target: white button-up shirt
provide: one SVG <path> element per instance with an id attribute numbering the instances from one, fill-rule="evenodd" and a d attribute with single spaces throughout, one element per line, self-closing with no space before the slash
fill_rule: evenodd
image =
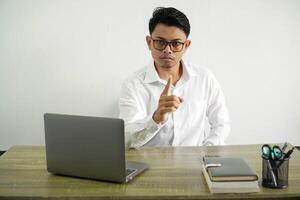
<path id="1" fill-rule="evenodd" d="M 175 95 L 184 99 L 176 111 L 169 114 L 168 120 L 163 124 L 156 124 L 152 118 L 153 114 L 157 108 L 160 96 L 167 82 L 159 77 L 154 65 L 152 64 L 138 71 L 123 84 L 119 101 L 120 116 L 125 122 L 125 135 L 127 147 L 135 148 L 139 148 L 143 146 L 187 146 L 210 145 L 220 145 L 225 144 L 225 140 L 230 132 L 230 121 L 223 93 L 219 84 L 212 73 L 206 69 L 182 61 L 183 73 L 176 85 L 171 87 L 168 95 Z"/>

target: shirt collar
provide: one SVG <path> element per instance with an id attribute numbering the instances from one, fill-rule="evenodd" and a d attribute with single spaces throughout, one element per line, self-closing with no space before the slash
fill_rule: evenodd
<path id="1" fill-rule="evenodd" d="M 150 64 L 149 64 L 146 69 L 146 72 L 144 80 L 145 83 L 151 83 L 156 82 L 161 80 L 157 72 L 155 67 L 154 62 Z"/>
<path id="2" fill-rule="evenodd" d="M 146 72 L 144 80 L 144 83 L 163 82 L 162 81 L 159 76 L 155 68 L 155 67 L 154 63 L 147 65 L 147 67 Z M 180 79 L 185 82 L 186 81 L 191 77 L 189 76 L 194 76 L 195 74 L 189 64 L 181 60 L 181 61 L 183 68 L 183 73 Z"/>

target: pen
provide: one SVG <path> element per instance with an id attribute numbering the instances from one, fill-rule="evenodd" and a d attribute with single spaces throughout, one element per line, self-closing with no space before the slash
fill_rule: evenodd
<path id="1" fill-rule="evenodd" d="M 293 148 L 288 151 L 284 156 L 282 160 L 281 160 L 277 166 L 277 168 L 281 168 L 280 167 L 284 162 L 284 161 L 288 160 L 290 156 L 293 152 L 295 148 L 294 146 Z"/>
<path id="2" fill-rule="evenodd" d="M 294 146 L 293 148 L 288 151 L 285 155 L 283 159 L 286 159 L 290 157 L 290 156 L 293 152 L 295 148 Z"/>
<path id="3" fill-rule="evenodd" d="M 287 146 L 287 142 L 285 142 L 281 148 L 282 152 L 283 154 Z"/>

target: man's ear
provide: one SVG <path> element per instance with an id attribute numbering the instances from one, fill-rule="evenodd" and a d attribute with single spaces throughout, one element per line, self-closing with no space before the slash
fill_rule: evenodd
<path id="1" fill-rule="evenodd" d="M 191 40 L 187 40 L 185 43 L 185 48 L 188 49 L 188 48 L 191 44 Z"/>
<path id="2" fill-rule="evenodd" d="M 191 41 L 190 40 L 186 40 L 185 44 L 184 45 L 184 53 L 185 53 L 187 49 L 188 49 L 191 44 Z"/>
<path id="3" fill-rule="evenodd" d="M 146 36 L 146 40 L 147 44 L 149 50 L 151 50 L 151 40 L 152 40 L 150 36 Z"/>

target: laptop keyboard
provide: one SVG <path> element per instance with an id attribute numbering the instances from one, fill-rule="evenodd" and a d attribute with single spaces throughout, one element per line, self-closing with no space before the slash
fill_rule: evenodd
<path id="1" fill-rule="evenodd" d="M 136 171 L 138 170 L 134 169 L 128 169 L 130 168 L 126 169 L 126 177 L 131 174 L 135 172 Z"/>

